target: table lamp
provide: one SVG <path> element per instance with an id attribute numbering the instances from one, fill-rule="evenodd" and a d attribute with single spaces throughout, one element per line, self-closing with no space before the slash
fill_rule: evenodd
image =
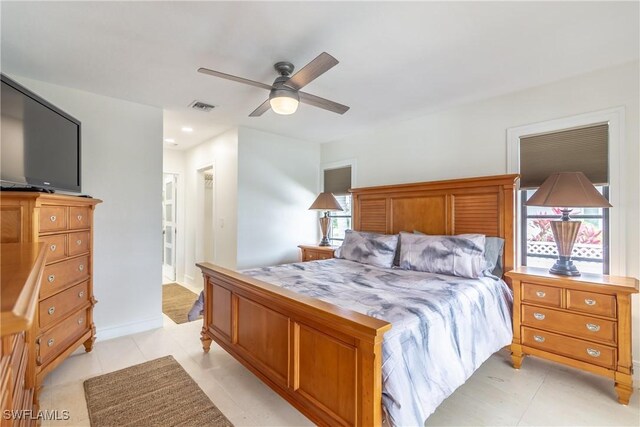
<path id="1" fill-rule="evenodd" d="M 342 211 L 342 208 L 332 193 L 322 191 L 310 207 L 309 210 L 324 211 L 324 216 L 320 217 L 319 221 L 322 234 L 322 239 L 318 246 L 330 246 L 328 237 L 329 227 L 329 211 Z"/>
<path id="2" fill-rule="evenodd" d="M 581 274 L 571 260 L 572 250 L 580 228 L 581 221 L 571 220 L 569 216 L 573 208 L 599 207 L 606 208 L 613 206 L 597 190 L 585 175 L 581 172 L 561 172 L 550 175 L 525 204 L 529 206 L 561 207 L 562 217 L 560 221 L 551 221 L 551 226 L 558 253 L 558 259 L 548 272 L 555 274 L 569 276 L 578 276 Z"/>

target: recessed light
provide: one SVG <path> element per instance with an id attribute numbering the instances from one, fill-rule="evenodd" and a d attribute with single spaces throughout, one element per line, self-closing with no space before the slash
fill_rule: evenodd
<path id="1" fill-rule="evenodd" d="M 185 126 L 180 129 L 184 132 L 188 132 L 187 133 L 193 132 L 193 128 Z"/>
<path id="2" fill-rule="evenodd" d="M 164 142 L 171 143 L 175 143 L 175 139 L 171 138 L 166 138 L 165 137 Z"/>

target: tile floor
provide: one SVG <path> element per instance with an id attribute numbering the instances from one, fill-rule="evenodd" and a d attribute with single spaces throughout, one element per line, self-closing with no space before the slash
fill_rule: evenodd
<path id="1" fill-rule="evenodd" d="M 214 343 L 209 354 L 203 354 L 199 341 L 200 321 L 177 325 L 165 316 L 165 324 L 163 328 L 98 343 L 91 354 L 79 350 L 46 378 L 41 398 L 41 409 L 70 411 L 71 418 L 66 421 L 44 422 L 42 426 L 57 425 L 89 426 L 83 387 L 85 379 L 170 354 L 179 362 L 235 426 L 307 426 L 311 424 L 306 418 L 258 380 L 254 376 Z M 640 425 L 640 412 L 639 393 L 637 389 L 629 406 L 619 405 L 616 400 L 612 381 L 534 358 L 525 359 L 522 370 L 516 371 L 509 366 L 507 352 L 500 352 L 494 355 L 427 420 L 426 426 L 446 425 L 501 426 L 583 425 L 602 426 Z"/>

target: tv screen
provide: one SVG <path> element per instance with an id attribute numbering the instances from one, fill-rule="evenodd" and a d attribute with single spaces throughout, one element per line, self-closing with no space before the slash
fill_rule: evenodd
<path id="1" fill-rule="evenodd" d="M 1 94 L 0 177 L 4 185 L 11 184 L 25 185 L 48 189 L 53 189 L 80 193 L 80 122 L 2 74 Z"/>

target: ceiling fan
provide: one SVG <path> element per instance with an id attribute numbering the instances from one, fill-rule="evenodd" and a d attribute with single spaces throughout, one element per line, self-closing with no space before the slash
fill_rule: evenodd
<path id="1" fill-rule="evenodd" d="M 270 109 L 279 114 L 286 115 L 293 114 L 297 109 L 300 102 L 340 114 L 344 114 L 350 107 L 313 95 L 299 90 L 339 63 L 337 60 L 324 51 L 317 57 L 293 75 L 294 65 L 289 62 L 277 62 L 274 67 L 280 75 L 275 79 L 274 83 L 270 85 L 205 68 L 199 68 L 198 72 L 262 88 L 270 91 L 269 98 L 253 111 L 249 116 L 258 117 Z"/>

